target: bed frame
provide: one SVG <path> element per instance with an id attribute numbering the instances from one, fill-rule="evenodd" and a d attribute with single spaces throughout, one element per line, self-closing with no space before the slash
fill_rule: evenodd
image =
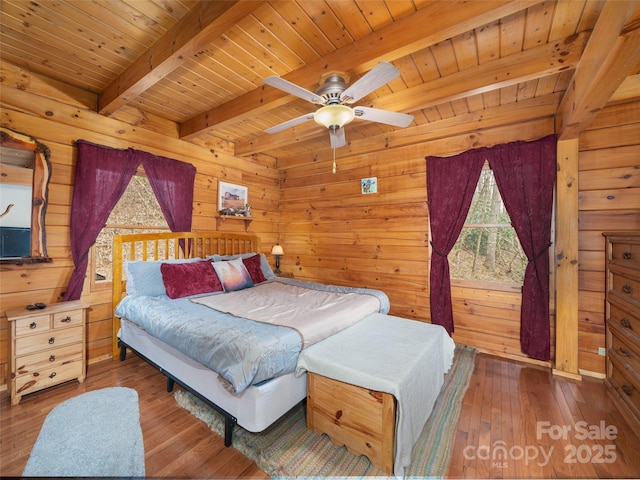
<path id="1" fill-rule="evenodd" d="M 175 382 L 198 397 L 223 415 L 225 419 L 224 445 L 231 446 L 233 428 L 236 423 L 250 431 L 257 432 L 263 430 L 286 412 L 306 398 L 306 376 L 298 377 L 291 373 L 256 386 L 251 386 L 237 396 L 225 391 L 215 372 L 196 362 L 127 321 L 122 322 L 115 315 L 115 308 L 126 294 L 126 282 L 123 278 L 124 266 L 126 261 L 158 261 L 174 259 L 203 258 L 212 254 L 229 255 L 253 252 L 262 254 L 260 240 L 257 236 L 219 232 L 164 232 L 162 233 L 119 235 L 114 238 L 113 253 L 112 302 L 113 312 L 113 359 L 126 360 L 126 349 L 128 348 L 157 368 L 167 377 L 167 391 L 172 391 Z"/>
<path id="2" fill-rule="evenodd" d="M 204 258 L 209 255 L 232 255 L 252 252 L 261 253 L 261 245 L 259 237 L 250 235 L 235 234 L 213 231 L 215 232 L 172 232 L 119 235 L 115 236 L 113 245 L 112 284 L 112 308 L 114 313 L 118 304 L 126 294 L 126 281 L 123 277 L 125 261 L 158 261 L 174 259 Z M 113 314 L 112 359 L 118 358 L 120 349 L 117 335 L 120 329 L 120 320 Z"/>

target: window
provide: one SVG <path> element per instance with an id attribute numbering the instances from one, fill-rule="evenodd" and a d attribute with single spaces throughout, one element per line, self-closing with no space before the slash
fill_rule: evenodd
<path id="1" fill-rule="evenodd" d="M 106 225 L 98 236 L 94 245 L 91 250 L 92 280 L 92 291 L 110 288 L 112 277 L 112 257 L 113 239 L 115 235 L 137 233 L 146 233 L 168 231 L 169 228 L 153 191 L 142 167 L 137 172 L 132 178 L 125 192 L 112 211 Z"/>
<path id="2" fill-rule="evenodd" d="M 479 282 L 522 285 L 527 264 L 527 260 L 506 211 L 492 171 L 487 162 L 480 177 L 464 227 L 454 247 L 449 255 L 451 279 Z"/>

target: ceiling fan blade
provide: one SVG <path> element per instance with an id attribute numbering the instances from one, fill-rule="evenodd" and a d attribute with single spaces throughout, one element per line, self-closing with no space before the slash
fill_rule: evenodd
<path id="1" fill-rule="evenodd" d="M 346 139 L 345 135 L 344 128 L 339 128 L 337 129 L 330 129 L 330 137 L 331 147 L 335 149 L 346 145 Z"/>
<path id="2" fill-rule="evenodd" d="M 274 76 L 269 76 L 263 80 L 264 83 L 271 86 L 291 94 L 315 104 L 324 104 L 326 99 L 314 93 L 288 81 L 280 77 Z"/>
<path id="3" fill-rule="evenodd" d="M 400 127 L 407 127 L 414 119 L 413 115 L 372 108 L 366 107 L 354 107 L 355 117 L 366 120 L 390 125 Z"/>
<path id="4" fill-rule="evenodd" d="M 266 133 L 273 134 L 277 133 L 305 122 L 314 118 L 314 113 L 310 113 L 303 115 L 284 122 L 273 127 L 271 127 L 265 130 Z"/>
<path id="5" fill-rule="evenodd" d="M 396 67 L 389 63 L 385 62 L 381 62 L 371 70 L 346 89 L 341 95 L 340 99 L 342 103 L 352 104 L 400 75 L 400 71 Z"/>

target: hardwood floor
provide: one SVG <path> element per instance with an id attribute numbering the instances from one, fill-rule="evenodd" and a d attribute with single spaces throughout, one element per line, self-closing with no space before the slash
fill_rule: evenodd
<path id="1" fill-rule="evenodd" d="M 553 376 L 546 370 L 479 354 L 476 361 L 476 368 L 464 400 L 448 477 L 459 478 L 635 478 L 640 476 L 640 456 L 638 452 L 638 432 L 616 408 L 602 381 L 587 378 L 579 382 Z M 148 477 L 195 478 L 269 478 L 257 466 L 234 449 L 224 447 L 222 438 L 212 432 L 201 422 L 177 405 L 172 395 L 167 393 L 165 377 L 134 354 L 129 354 L 125 363 L 107 361 L 90 365 L 85 383 L 72 382 L 25 397 L 19 405 L 12 407 L 6 391 L 0 397 L 0 475 L 4 477 L 21 475 L 46 415 L 53 407 L 65 400 L 81 393 L 110 386 L 123 386 L 138 390 L 145 450 L 146 472 Z M 601 438 L 582 440 L 583 436 Z M 558 434 L 566 431 L 565 438 Z"/>

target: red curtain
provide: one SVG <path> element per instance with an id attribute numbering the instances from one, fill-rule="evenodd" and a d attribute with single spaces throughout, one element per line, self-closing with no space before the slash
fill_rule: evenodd
<path id="1" fill-rule="evenodd" d="M 64 301 L 76 300 L 80 298 L 88 263 L 88 252 L 107 221 L 110 213 L 125 191 L 138 166 L 142 163 L 153 190 L 169 226 L 172 231 L 191 231 L 194 180 L 196 169 L 192 165 L 132 149 L 116 149 L 94 144 L 79 139 L 76 143 L 77 149 L 77 156 L 70 224 L 70 240 L 72 257 L 75 266 L 63 298 Z"/>
<path id="2" fill-rule="evenodd" d="M 432 249 L 430 276 L 430 303 L 432 323 L 441 325 L 451 334 L 454 330 L 451 296 L 449 262 L 447 256 L 455 244 L 465 222 L 482 169 L 486 157 L 475 149 L 452 157 L 427 157 L 427 187 Z"/>
<path id="3" fill-rule="evenodd" d="M 196 169 L 193 165 L 144 152 L 137 152 L 164 216 L 171 231 L 190 231 L 192 222 L 192 210 Z"/>
<path id="4" fill-rule="evenodd" d="M 70 240 L 72 257 L 75 267 L 64 295 L 64 301 L 80 299 L 88 262 L 88 252 L 108 219 L 110 212 L 125 191 L 132 177 L 135 173 L 139 162 L 131 156 L 129 151 L 109 148 L 89 143 L 80 139 L 76 142 L 77 156 L 70 224 Z"/>
<path id="5" fill-rule="evenodd" d="M 556 136 L 552 135 L 533 142 L 515 142 L 492 148 L 490 162 L 503 201 L 519 240 L 528 260 L 522 291 L 521 322 L 521 347 L 523 352 L 533 358 L 546 361 L 550 359 L 549 264 L 549 254 L 553 199 L 553 189 L 556 171 Z"/>
<path id="6" fill-rule="evenodd" d="M 452 157 L 427 157 L 427 178 L 433 253 L 431 260 L 430 287 L 432 322 L 444 326 L 450 333 L 454 331 L 453 322 L 448 261 L 446 257 L 455 243 L 464 223 L 484 161 L 488 160 L 494 172 L 497 184 L 517 235 L 529 262 L 526 269 L 522 294 L 521 323 L 521 347 L 523 352 L 533 358 L 548 361 L 550 357 L 549 277 L 549 255 L 552 208 L 556 166 L 556 138 L 554 134 L 532 142 L 514 142 L 493 147 L 471 150 Z"/>

